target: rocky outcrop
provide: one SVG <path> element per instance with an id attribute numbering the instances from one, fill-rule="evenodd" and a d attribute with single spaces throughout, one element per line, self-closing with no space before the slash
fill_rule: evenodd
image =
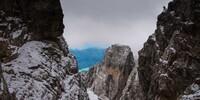
<path id="1" fill-rule="evenodd" d="M 199 35 L 200 29 L 200 23 L 199 19 L 200 11 L 200 0 L 172 0 L 168 5 L 168 9 L 164 9 L 164 10 L 158 17 L 157 28 L 154 34 L 150 36 L 146 43 L 145 42 L 143 49 L 139 53 L 139 69 L 138 67 L 139 75 L 139 79 L 142 89 L 145 98 L 142 100 L 195 100 L 200 99 L 200 90 L 199 86 L 200 70 L 200 33 Z"/>
<path id="2" fill-rule="evenodd" d="M 82 81 L 82 79 L 79 74 L 74 74 L 78 72 L 76 60 L 74 56 L 68 52 L 68 46 L 64 39 L 62 35 L 64 26 L 62 20 L 63 22 L 63 15 L 61 7 L 59 0 L 1 0 L 0 3 L 0 58 L 0 99 L 3 100 L 63 100 L 88 100 L 87 92 L 86 87 Z"/>
<path id="3" fill-rule="evenodd" d="M 131 72 L 135 65 L 133 55 L 130 48 L 128 46 L 120 45 L 113 45 L 107 49 L 105 55 L 104 59 L 102 63 L 97 65 L 89 71 L 87 75 L 88 75 L 87 81 L 88 87 L 92 90 L 98 95 L 100 99 L 105 100 L 107 99 L 112 100 L 119 100 L 126 85 L 126 83 Z"/>
<path id="4" fill-rule="evenodd" d="M 28 27 L 29 32 L 33 32 L 32 38 L 39 39 L 45 39 L 43 38 L 50 39 L 56 39 L 57 37 L 62 35 L 64 26 L 63 23 L 63 15 L 61 5 L 59 1 L 60 0 L 31 0 L 27 1 L 23 0 L 1 0 L 0 3 L 0 9 L 6 12 L 5 14 L 8 16 L 14 16 L 20 18 L 22 18 L 23 21 L 25 21 Z"/>

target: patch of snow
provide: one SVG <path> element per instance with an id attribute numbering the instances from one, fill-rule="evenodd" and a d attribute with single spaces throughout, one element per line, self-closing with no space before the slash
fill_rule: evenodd
<path id="1" fill-rule="evenodd" d="M 155 43 L 156 47 L 160 47 L 159 46 L 157 42 Z"/>
<path id="2" fill-rule="evenodd" d="M 168 74 L 166 73 L 164 74 L 160 74 L 161 77 L 168 77 Z"/>
<path id="3" fill-rule="evenodd" d="M 191 25 L 195 23 L 191 21 L 187 21 L 185 22 L 184 23 L 184 24 L 189 25 Z"/>
<path id="4" fill-rule="evenodd" d="M 176 50 L 172 47 L 170 47 L 169 50 L 170 50 L 174 53 L 176 53 Z"/>
<path id="5" fill-rule="evenodd" d="M 17 52 L 18 48 L 17 46 L 9 45 L 10 49 L 14 50 L 12 51 L 12 55 L 17 53 L 18 51 Z"/>
<path id="6" fill-rule="evenodd" d="M 28 34 L 25 34 L 23 39 L 26 40 L 28 40 L 29 36 Z"/>
<path id="7" fill-rule="evenodd" d="M 85 72 L 89 71 L 90 67 L 86 67 L 88 68 L 83 68 L 78 71 L 80 72 Z"/>
<path id="8" fill-rule="evenodd" d="M 159 27 L 162 34 L 164 34 L 164 26 L 160 25 Z"/>
<path id="9" fill-rule="evenodd" d="M 11 30 L 11 24 L 8 24 L 8 30 Z"/>
<path id="10" fill-rule="evenodd" d="M 13 21 L 17 24 L 19 24 L 20 21 L 23 21 L 19 18 L 15 17 L 7 17 L 6 20 L 9 21 Z"/>
<path id="11" fill-rule="evenodd" d="M 200 78 L 196 78 L 195 80 L 198 80 L 196 81 L 200 80 Z"/>
<path id="12" fill-rule="evenodd" d="M 182 95 L 180 100 L 199 100 L 200 98 L 200 86 L 197 84 L 194 84 L 190 85 L 189 89 L 192 91 L 191 94 L 188 94 Z"/>
<path id="13" fill-rule="evenodd" d="M 194 93 L 195 94 L 183 95 L 180 100 L 200 100 L 200 90 Z"/>
<path id="14" fill-rule="evenodd" d="M 157 41 L 156 40 L 155 34 L 151 36 L 151 38 L 153 41 Z"/>
<path id="15" fill-rule="evenodd" d="M 7 26 L 9 24 L 7 23 L 0 23 L 0 26 Z"/>
<path id="16" fill-rule="evenodd" d="M 168 64 L 168 61 L 161 58 L 160 57 L 159 61 L 164 64 Z"/>
<path id="17" fill-rule="evenodd" d="M 7 41 L 7 39 L 0 37 L 0 41 Z"/>
<path id="18" fill-rule="evenodd" d="M 175 15 L 175 11 L 170 11 L 170 13 L 173 17 Z"/>
<path id="19" fill-rule="evenodd" d="M 16 31 L 11 33 L 13 39 L 17 38 L 21 35 L 22 31 L 23 30 L 18 30 Z"/>
<path id="20" fill-rule="evenodd" d="M 200 89 L 199 85 L 195 84 L 193 84 L 189 87 L 191 87 L 191 90 L 196 91 Z"/>
<path id="21" fill-rule="evenodd" d="M 13 88 L 9 88 L 9 93 L 13 93 L 14 92 Z"/>
<path id="22" fill-rule="evenodd" d="M 87 91 L 88 95 L 90 100 L 99 100 L 98 97 L 92 90 L 88 88 Z"/>
<path id="23" fill-rule="evenodd" d="M 180 19 L 182 18 L 180 17 L 174 17 L 179 20 Z"/>
<path id="24" fill-rule="evenodd" d="M 18 99 L 31 100 L 50 100 L 55 96 L 56 90 L 57 89 L 50 85 L 54 83 L 55 79 L 61 80 L 66 75 L 65 70 L 67 59 L 69 57 L 64 57 L 61 51 L 54 51 L 58 54 L 56 55 L 61 55 L 60 59 L 57 60 L 59 61 L 55 61 L 56 58 L 51 58 L 54 56 L 49 56 L 44 49 L 45 48 L 49 49 L 51 45 L 47 43 L 35 41 L 31 41 L 26 43 L 16 51 L 14 51 L 18 53 L 18 57 L 15 59 L 7 63 L 2 63 L 2 70 L 5 72 L 13 72 L 11 73 L 3 73 L 3 75 L 7 83 L 10 92 L 15 92 Z M 18 47 L 12 46 L 9 47 L 13 48 L 17 48 Z"/>

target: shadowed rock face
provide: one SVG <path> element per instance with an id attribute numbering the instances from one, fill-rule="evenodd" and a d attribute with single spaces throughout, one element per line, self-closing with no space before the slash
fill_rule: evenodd
<path id="1" fill-rule="evenodd" d="M 29 31 L 34 33 L 33 36 L 34 39 L 45 39 L 43 38 L 50 39 L 56 39 L 56 37 L 61 36 L 63 32 L 64 25 L 63 24 L 63 14 L 61 6 L 59 0 L 1 0 L 0 3 L 0 9 L 5 11 L 7 16 L 16 16 L 22 19 L 27 23 Z"/>
<path id="2" fill-rule="evenodd" d="M 82 77 L 78 74 L 74 74 L 78 72 L 76 59 L 73 55 L 68 52 L 68 46 L 63 36 L 63 15 L 61 7 L 59 0 L 1 0 L 0 3 L 0 100 L 66 100 L 88 100 L 88 96 L 86 91 L 86 87 L 82 81 Z"/>
<path id="3" fill-rule="evenodd" d="M 200 96 L 199 92 L 199 88 L 191 89 L 191 87 L 195 85 L 196 87 L 200 86 L 199 82 L 200 74 L 200 36 L 199 32 L 200 32 L 199 22 L 200 0 L 172 0 L 168 5 L 168 9 L 162 12 L 158 17 L 157 28 L 154 34 L 150 36 L 142 49 L 139 53 L 139 69 L 138 67 L 139 74 L 139 78 L 141 86 L 143 89 L 145 100 L 182 100 L 189 99 L 193 100 L 199 96 Z"/>
<path id="4" fill-rule="evenodd" d="M 128 46 L 118 45 L 113 45 L 107 49 L 105 55 L 104 59 L 102 64 L 98 65 L 97 65 L 89 71 L 88 76 L 88 84 L 94 92 L 100 96 L 100 98 L 107 98 L 111 100 L 119 100 L 123 90 L 126 85 L 126 80 L 127 82 L 128 77 L 135 65 L 133 55 L 130 48 Z"/>

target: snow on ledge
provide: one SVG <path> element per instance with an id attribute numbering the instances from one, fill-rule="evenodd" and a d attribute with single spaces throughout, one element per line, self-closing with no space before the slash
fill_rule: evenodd
<path id="1" fill-rule="evenodd" d="M 88 95 L 90 100 L 99 100 L 98 97 L 92 90 L 88 88 L 87 91 Z"/>

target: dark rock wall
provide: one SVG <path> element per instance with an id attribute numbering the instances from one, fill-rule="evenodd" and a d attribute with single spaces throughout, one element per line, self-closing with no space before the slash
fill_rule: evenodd
<path id="1" fill-rule="evenodd" d="M 138 69 L 139 73 L 139 77 L 140 83 L 143 89 L 145 100 L 177 100 L 180 96 L 184 94 L 185 88 L 199 80 L 200 74 L 200 47 L 199 20 L 199 12 L 200 8 L 199 7 L 200 3 L 199 0 L 172 0 L 168 5 L 168 9 L 164 9 L 164 10 L 158 17 L 157 28 L 154 34 L 150 36 L 142 49 L 139 53 L 139 67 Z"/>
<path id="2" fill-rule="evenodd" d="M 29 32 L 33 32 L 33 38 L 36 39 L 56 39 L 56 37 L 61 36 L 63 32 L 64 25 L 63 24 L 63 14 L 60 2 L 59 0 L 1 0 L 0 3 L 0 9 L 6 12 L 6 16 L 16 16 L 24 20 L 28 26 L 28 28 Z"/>
<path id="3" fill-rule="evenodd" d="M 75 58 L 68 50 L 68 46 L 62 34 L 63 34 L 64 25 L 63 24 L 63 14 L 61 6 L 59 0 L 0 0 L 0 100 L 13 100 L 17 99 L 20 100 L 80 100 L 88 100 L 88 96 L 86 91 L 86 87 L 79 76 L 80 75 L 73 75 L 78 72 L 77 62 Z M 75 87 L 72 89 L 69 87 Z"/>

